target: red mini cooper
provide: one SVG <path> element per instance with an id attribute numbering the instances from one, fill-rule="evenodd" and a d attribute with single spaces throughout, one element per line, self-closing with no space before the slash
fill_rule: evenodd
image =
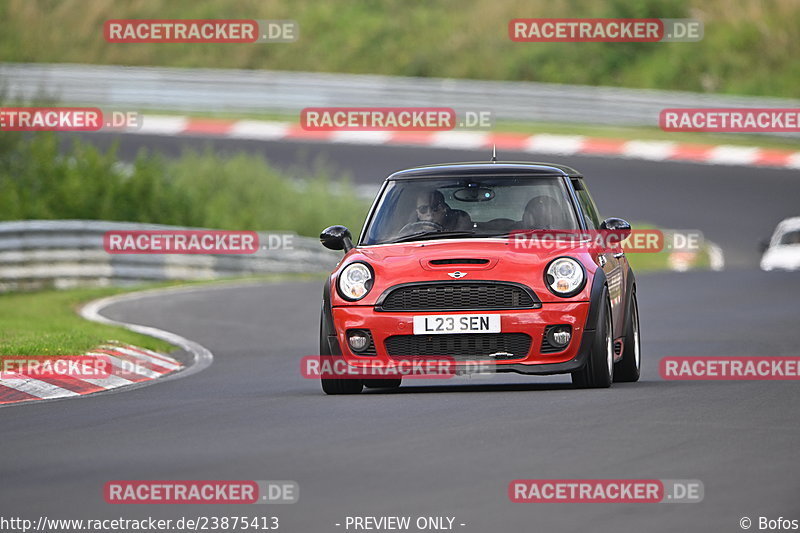
<path id="1" fill-rule="evenodd" d="M 319 236 L 324 247 L 346 252 L 324 287 L 320 332 L 320 354 L 349 367 L 391 367 L 413 358 L 446 358 L 457 366 L 477 363 L 493 371 L 540 375 L 569 373 L 576 387 L 608 388 L 612 382 L 633 382 L 639 379 L 641 356 L 635 277 L 620 246 L 600 246 L 588 235 L 612 231 L 625 236 L 631 232 L 629 223 L 615 217 L 601 220 L 582 176 L 575 170 L 558 164 L 489 162 L 449 164 L 414 168 L 394 173 L 386 179 L 371 208 L 357 244 L 353 245 L 349 230 L 342 226 L 330 226 Z M 322 389 L 329 394 L 354 394 L 366 387 L 399 387 L 403 378 L 373 379 L 328 374 L 322 377 Z M 538 239 L 556 232 L 581 238 Z"/>

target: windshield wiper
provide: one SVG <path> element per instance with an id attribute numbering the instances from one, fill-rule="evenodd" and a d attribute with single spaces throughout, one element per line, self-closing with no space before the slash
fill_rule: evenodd
<path id="1" fill-rule="evenodd" d="M 474 235 L 476 231 L 447 231 L 443 232 L 439 231 L 425 231 L 416 233 L 385 242 L 382 244 L 387 244 L 404 242 L 416 240 L 422 238 L 442 238 Z"/>

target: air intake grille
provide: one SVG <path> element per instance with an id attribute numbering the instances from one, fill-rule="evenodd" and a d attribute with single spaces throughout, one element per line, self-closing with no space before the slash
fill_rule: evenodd
<path id="1" fill-rule="evenodd" d="M 408 335 L 398 335 L 389 337 L 384 341 L 389 356 L 396 358 L 420 356 L 430 356 L 451 357 L 457 360 L 470 359 L 490 359 L 501 360 L 525 358 L 529 353 L 531 345 L 531 337 L 524 333 L 484 333 L 480 334 Z M 489 356 L 496 353 L 494 357 Z"/>
<path id="2" fill-rule="evenodd" d="M 468 310 L 486 310 L 530 308 L 538 308 L 541 304 L 532 292 L 519 285 L 506 283 L 464 282 L 438 282 L 429 284 L 419 284 L 397 287 L 388 294 L 378 306 L 379 310 L 390 311 Z"/>
<path id="3" fill-rule="evenodd" d="M 548 339 L 548 333 L 554 328 L 558 327 L 560 325 L 549 325 L 545 328 L 540 349 L 541 354 L 549 354 L 561 352 L 567 349 L 568 345 L 563 347 L 559 347 L 551 345 Z"/>
<path id="4" fill-rule="evenodd" d="M 430 263 L 432 265 L 443 265 L 466 264 L 476 264 L 481 265 L 490 263 L 488 259 L 470 258 L 457 258 L 453 259 L 447 259 L 431 260 Z"/>

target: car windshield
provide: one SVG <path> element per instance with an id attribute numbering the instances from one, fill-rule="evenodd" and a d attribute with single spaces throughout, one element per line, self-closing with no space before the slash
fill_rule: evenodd
<path id="1" fill-rule="evenodd" d="M 800 230 L 793 230 L 785 232 L 781 236 L 779 241 L 779 245 L 796 245 L 800 244 Z"/>
<path id="2" fill-rule="evenodd" d="M 580 228 L 563 182 L 559 177 L 527 178 L 503 177 L 400 180 L 389 182 L 365 231 L 361 244 L 370 245 L 418 240 L 475 237 L 495 237 L 505 235 L 516 230 L 574 230 Z"/>

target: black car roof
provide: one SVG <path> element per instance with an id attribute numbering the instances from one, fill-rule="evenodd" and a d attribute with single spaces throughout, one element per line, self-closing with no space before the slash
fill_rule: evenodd
<path id="1" fill-rule="evenodd" d="M 519 162 L 468 162 L 431 165 L 412 168 L 396 172 L 389 176 L 387 180 L 395 180 L 429 178 L 438 178 L 476 176 L 494 176 L 535 177 L 557 177 L 561 176 L 574 177 L 582 177 L 580 173 L 574 169 L 563 165 L 547 163 Z"/>

